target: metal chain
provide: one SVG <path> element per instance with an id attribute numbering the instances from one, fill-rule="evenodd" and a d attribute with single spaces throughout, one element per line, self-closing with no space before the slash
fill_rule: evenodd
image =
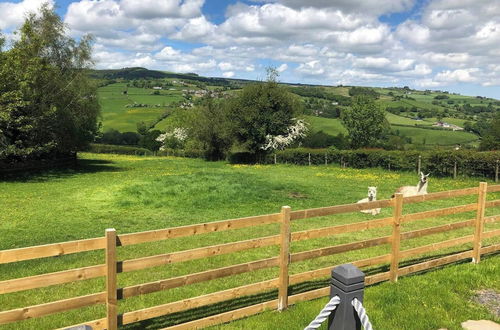
<path id="1" fill-rule="evenodd" d="M 328 317 L 337 306 L 340 302 L 340 298 L 338 296 L 334 296 L 325 306 L 315 319 L 303 330 L 311 330 L 318 329 L 321 325 Z"/>
<path id="2" fill-rule="evenodd" d="M 361 301 L 360 301 L 356 298 L 352 299 L 352 304 L 357 313 L 362 325 L 364 329 L 365 330 L 373 330 L 365 309 L 363 306 Z"/>

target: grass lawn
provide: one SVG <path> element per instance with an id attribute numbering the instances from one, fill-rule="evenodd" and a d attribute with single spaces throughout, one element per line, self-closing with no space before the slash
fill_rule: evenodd
<path id="1" fill-rule="evenodd" d="M 391 127 L 400 132 L 403 136 L 407 136 L 412 138 L 412 143 L 423 144 L 432 145 L 444 145 L 465 144 L 474 141 L 478 140 L 478 136 L 472 133 L 462 131 L 440 130 L 434 130 L 422 128 L 412 127 L 396 126 Z"/>
<path id="2" fill-rule="evenodd" d="M 484 258 L 478 266 L 467 261 L 457 265 L 450 265 L 424 273 L 405 277 L 400 277 L 397 283 L 385 282 L 365 288 L 364 305 L 374 329 L 397 330 L 407 329 L 430 330 L 436 330 L 441 328 L 461 330 L 461 323 L 467 320 L 489 319 L 500 323 L 500 318 L 496 317 L 483 306 L 474 301 L 474 297 L 477 291 L 484 289 L 494 289 L 500 293 L 500 282 L 497 277 L 500 267 L 500 255 Z M 267 311 L 258 315 L 230 323 L 209 328 L 222 330 L 237 329 L 269 329 L 269 324 L 274 324 L 276 329 L 302 329 L 308 325 L 325 305 L 329 298 L 325 297 L 319 299 L 299 303 L 280 313 L 275 311 Z M 327 329 L 327 321 L 318 329 Z"/>
<path id="3" fill-rule="evenodd" d="M 257 165 L 253 166 L 231 165 L 221 162 L 211 163 L 196 159 L 141 157 L 117 155 L 80 154 L 81 164 L 78 169 L 56 170 L 34 175 L 10 178 L 0 181 L 0 249 L 4 249 L 102 236 L 106 228 L 115 227 L 120 234 L 254 215 L 279 212 L 281 205 L 290 205 L 293 210 L 354 202 L 365 197 L 367 186 L 378 186 L 380 199 L 387 198 L 401 185 L 416 184 L 418 179 L 416 173 L 390 172 L 378 169 L 342 169 L 336 166 Z M 278 254 L 278 247 L 266 247 L 257 249 L 120 274 L 118 278 L 121 287 L 187 274 L 274 256 Z M 127 299 L 119 302 L 120 312 L 134 310 L 274 278 L 278 275 L 278 268 L 270 268 Z M 279 232 L 278 225 L 272 224 L 118 248 L 119 260 L 146 256 L 275 234 Z M 97 292 L 104 290 L 104 279 L 100 278 L 51 287 L 0 295 L 0 310 L 7 310 Z M 104 263 L 103 251 L 95 251 L 71 255 L 0 265 L 0 280 L 4 280 Z M 0 329 L 44 329 L 66 326 L 103 317 L 105 313 L 104 305 L 81 309 L 3 326 Z M 293 263 L 289 271 L 293 274 L 387 253 L 391 247 L 384 245 L 377 247 Z M 231 307 L 252 304 L 276 295 L 272 292 L 249 299 L 244 299 L 127 327 L 139 329 L 147 327 L 157 328 L 224 311 Z M 391 228 L 377 228 L 364 231 L 292 243 L 292 253 L 338 244 L 388 235 Z M 358 213 L 339 215 L 294 221 L 291 230 L 295 231 L 370 220 L 372 216 Z M 429 192 L 476 186 L 480 180 L 476 178 L 454 180 L 447 178 L 430 178 Z M 472 227 L 405 241 L 401 244 L 404 249 L 437 241 L 472 234 Z M 402 226 L 404 231 L 474 218 L 474 211 L 446 217 L 417 221 Z M 453 199 L 408 205 L 404 211 L 413 212 L 474 202 L 475 195 Z M 324 280 L 293 288 L 294 293 L 324 285 Z M 391 216 L 392 209 L 382 209 L 381 217 Z M 486 230 L 500 228 L 500 223 L 486 225 Z M 499 214 L 500 208 L 486 210 L 488 214 Z M 489 194 L 488 199 L 500 198 L 500 193 Z M 467 247 L 460 246 L 443 251 L 452 252 Z M 499 237 L 484 243 L 499 242 Z"/>

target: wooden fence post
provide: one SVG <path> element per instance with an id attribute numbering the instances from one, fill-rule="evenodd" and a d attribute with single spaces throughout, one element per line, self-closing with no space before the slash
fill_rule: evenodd
<path id="1" fill-rule="evenodd" d="M 106 239 L 106 298 L 107 320 L 107 330 L 116 330 L 118 326 L 118 320 L 117 316 L 118 312 L 117 299 L 117 270 L 116 241 L 116 230 L 114 229 L 106 229 L 105 235 Z"/>
<path id="2" fill-rule="evenodd" d="M 329 154 L 325 153 L 325 165 L 328 165 L 328 155 Z"/>
<path id="3" fill-rule="evenodd" d="M 477 203 L 478 207 L 475 222 L 475 228 L 473 246 L 473 255 L 472 262 L 476 264 L 480 262 L 481 253 L 480 253 L 482 242 L 482 238 L 484 227 L 484 221 L 485 207 L 487 191 L 487 182 L 481 182 L 479 186 L 478 197 L 478 201 Z"/>
<path id="4" fill-rule="evenodd" d="M 278 309 L 280 312 L 288 307 L 288 294 L 289 276 L 288 272 L 290 260 L 290 242 L 291 238 L 290 221 L 290 216 L 291 208 L 288 206 L 283 206 L 281 210 L 281 222 L 280 245 L 279 267 L 280 265 L 279 279 Z"/>
<path id="5" fill-rule="evenodd" d="M 396 282 L 398 278 L 399 255 L 400 253 L 400 240 L 401 236 L 400 233 L 401 229 L 400 226 L 403 208 L 403 194 L 399 193 L 396 193 L 393 202 L 393 224 L 392 228 L 391 249 L 390 279 L 392 282 Z"/>
<path id="6" fill-rule="evenodd" d="M 499 179 L 499 163 L 500 161 L 498 160 L 496 160 L 495 176 L 495 182 L 497 183 Z"/>
<path id="7" fill-rule="evenodd" d="M 455 161 L 454 164 L 453 175 L 453 179 L 456 179 L 457 177 L 457 161 Z"/>
<path id="8" fill-rule="evenodd" d="M 308 153 L 308 164 L 310 167 L 311 163 L 311 155 L 312 154 Z"/>
<path id="9" fill-rule="evenodd" d="M 417 170 L 417 174 L 420 174 L 421 170 L 421 155 L 419 155 L 418 158 Z"/>

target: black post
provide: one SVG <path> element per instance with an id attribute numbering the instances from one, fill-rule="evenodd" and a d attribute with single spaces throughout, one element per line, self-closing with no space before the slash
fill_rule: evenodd
<path id="1" fill-rule="evenodd" d="M 355 298 L 362 302 L 363 301 L 364 285 L 364 281 L 365 277 L 364 273 L 352 264 L 345 264 L 337 267 L 332 270 L 332 276 L 330 288 L 330 299 L 335 296 L 339 296 L 340 300 L 340 303 L 330 316 L 328 324 L 328 330 L 360 330 L 362 325 L 352 304 L 352 300 Z"/>

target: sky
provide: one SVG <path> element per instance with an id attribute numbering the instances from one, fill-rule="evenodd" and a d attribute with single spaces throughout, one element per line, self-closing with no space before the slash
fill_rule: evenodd
<path id="1" fill-rule="evenodd" d="M 54 6 L 67 25 L 69 34 L 77 39 L 86 34 L 92 34 L 95 39 L 93 55 L 97 68 L 141 67 L 174 72 L 194 72 L 201 75 L 264 80 L 266 67 L 273 66 L 280 72 L 279 81 L 328 85 L 395 86 L 409 86 L 416 89 L 446 90 L 467 95 L 478 95 L 500 98 L 500 0 L 226 0 L 45 0 Z M 22 23 L 26 12 L 38 10 L 43 0 L 0 0 L 0 29 L 9 42 L 16 39 L 13 33 Z"/>

